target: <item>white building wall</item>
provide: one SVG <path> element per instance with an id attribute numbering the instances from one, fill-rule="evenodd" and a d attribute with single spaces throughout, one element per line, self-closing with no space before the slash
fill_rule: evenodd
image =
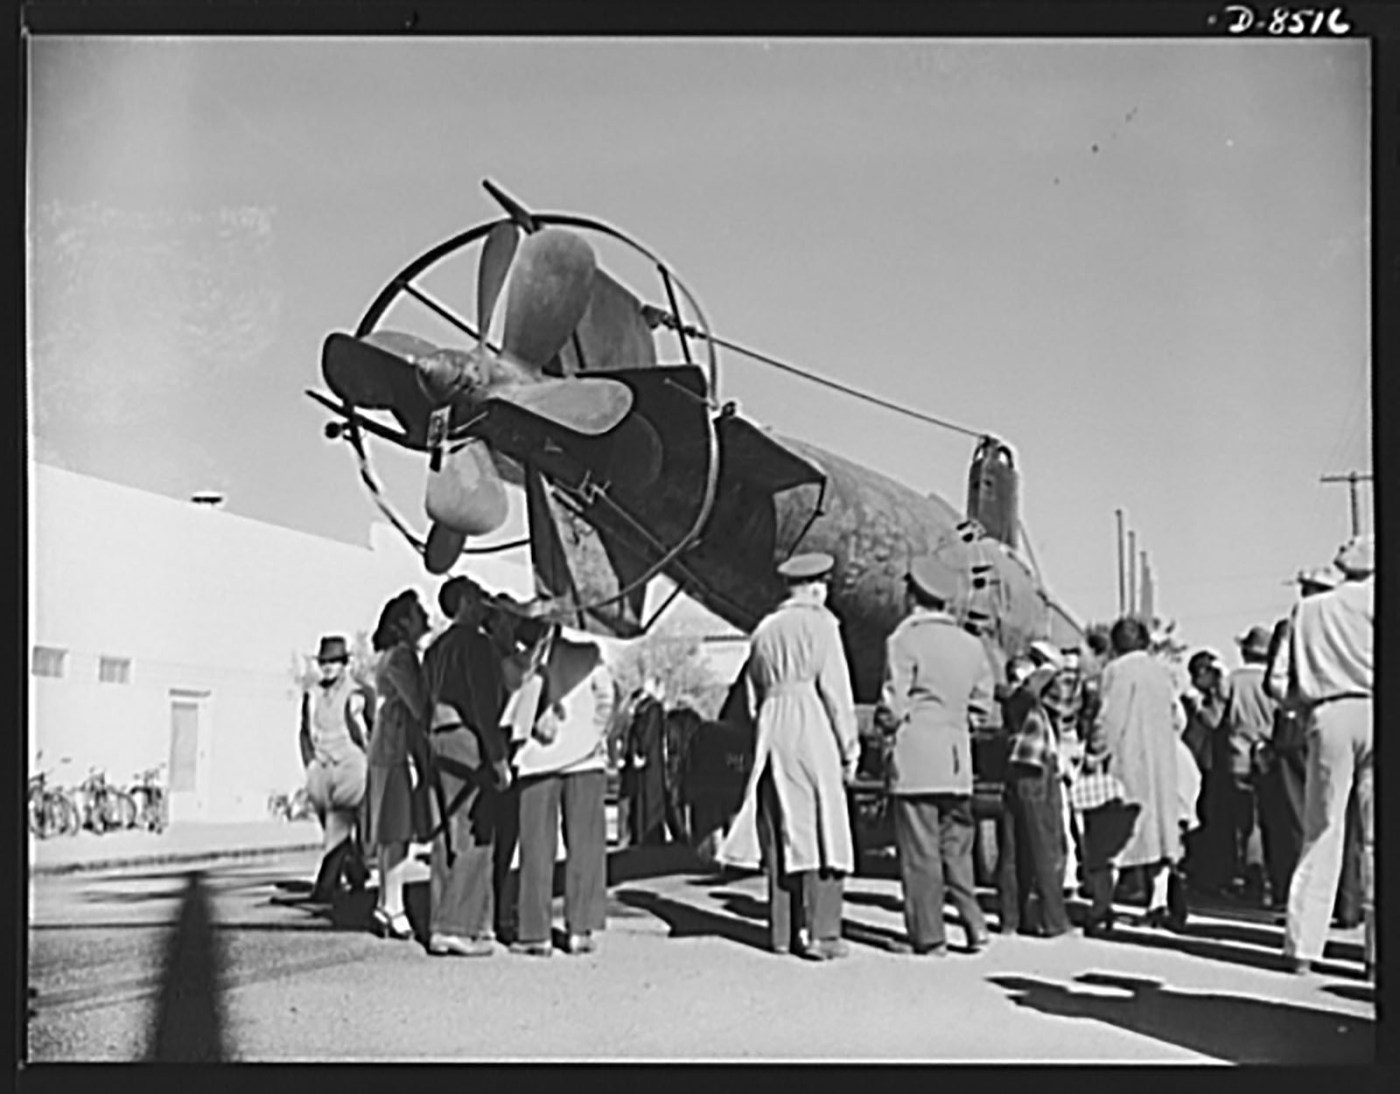
<path id="1" fill-rule="evenodd" d="M 439 580 L 424 573 L 417 555 L 387 525 L 374 525 L 367 548 L 341 543 L 39 464 L 30 465 L 30 644 L 68 650 L 63 678 L 34 677 L 29 661 L 30 766 L 55 769 L 58 782 L 77 782 L 95 765 L 117 782 L 170 759 L 172 692 L 202 694 L 195 792 L 172 801 L 174 814 L 205 819 L 250 819 L 265 815 L 267 794 L 299 785 L 302 775 L 296 739 L 298 695 L 292 681 L 293 655 L 313 652 L 321 634 L 372 631 L 384 601 L 404 588 L 416 588 L 432 616 Z M 519 549 L 509 555 L 469 557 L 458 567 L 489 587 L 528 597 L 533 591 L 526 556 Z M 98 663 L 102 655 L 131 659 L 129 683 L 98 683 Z"/>

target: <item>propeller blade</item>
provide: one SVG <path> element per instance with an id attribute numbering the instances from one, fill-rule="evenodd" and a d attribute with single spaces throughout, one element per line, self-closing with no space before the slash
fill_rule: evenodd
<path id="1" fill-rule="evenodd" d="M 419 388 L 413 366 L 399 354 L 341 333 L 331 333 L 324 342 L 322 363 L 323 375 L 330 389 L 344 401 L 366 409 L 402 409 L 427 408 L 427 402 Z"/>
<path id="2" fill-rule="evenodd" d="M 424 553 L 425 566 L 429 573 L 436 575 L 447 573 L 459 558 L 465 545 L 467 535 L 448 528 L 435 522 L 431 527 L 425 544 Z"/>
<path id="3" fill-rule="evenodd" d="M 489 329 L 499 295 L 503 287 L 518 245 L 520 230 L 512 223 L 501 223 L 492 228 L 485 240 L 480 259 L 477 284 L 477 317 L 480 340 L 484 343 Z"/>
<path id="4" fill-rule="evenodd" d="M 428 516 L 437 524 L 464 535 L 485 535 L 501 527 L 508 515 L 508 499 L 486 442 L 473 438 L 460 448 L 445 453 L 441 470 L 429 471 L 425 503 Z"/>
<path id="5" fill-rule="evenodd" d="M 412 363 L 417 359 L 431 356 L 439 351 L 439 347 L 423 339 L 408 333 L 389 330 L 376 330 L 365 336 L 362 341 L 396 354 Z"/>
<path id="6" fill-rule="evenodd" d="M 504 387 L 491 392 L 489 398 L 509 403 L 556 424 L 585 435 L 604 434 L 621 422 L 631 408 L 633 401 L 632 389 L 620 381 L 600 378 L 570 378 Z"/>
<path id="7" fill-rule="evenodd" d="M 596 260 L 591 246 L 576 234 L 559 228 L 547 228 L 527 237 L 521 244 L 508 289 L 503 345 L 506 352 L 538 371 L 557 353 L 577 326 L 589 304 Z"/>

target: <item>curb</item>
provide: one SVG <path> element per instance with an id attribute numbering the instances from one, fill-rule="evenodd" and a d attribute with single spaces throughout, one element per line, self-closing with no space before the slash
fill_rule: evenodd
<path id="1" fill-rule="evenodd" d="M 165 865 L 223 860 L 270 857 L 283 854 L 322 850 L 322 841 L 282 845 L 187 851 L 155 852 L 100 859 L 84 860 L 66 863 L 30 864 L 29 876 L 49 876 L 127 868 L 135 866 Z"/>

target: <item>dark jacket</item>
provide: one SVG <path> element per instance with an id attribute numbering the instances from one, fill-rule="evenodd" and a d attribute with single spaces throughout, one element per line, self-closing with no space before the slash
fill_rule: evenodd
<path id="1" fill-rule="evenodd" d="M 445 703 L 456 711 L 462 723 L 477 739 L 481 755 L 487 764 L 495 764 L 507 756 L 508 741 L 501 727 L 506 694 L 499 653 L 490 638 L 477 628 L 454 624 L 432 641 L 424 657 L 424 673 L 432 703 Z"/>
<path id="2" fill-rule="evenodd" d="M 622 791 L 631 801 L 630 821 L 634 841 L 640 843 L 665 823 L 665 782 L 663 740 L 666 717 L 662 703 L 648 695 L 637 704 L 628 730 L 622 770 Z"/>

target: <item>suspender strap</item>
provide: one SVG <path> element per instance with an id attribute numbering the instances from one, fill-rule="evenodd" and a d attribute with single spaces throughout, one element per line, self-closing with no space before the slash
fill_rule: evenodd
<path id="1" fill-rule="evenodd" d="M 429 842 L 441 834 L 444 838 L 447 864 L 450 868 L 455 861 L 456 853 L 452 845 L 450 819 L 461 808 L 472 791 L 476 788 L 477 770 L 448 757 L 437 755 L 429 751 L 428 774 L 441 818 L 428 837 Z M 462 780 L 463 784 L 449 804 L 441 778 L 444 772 Z"/>

